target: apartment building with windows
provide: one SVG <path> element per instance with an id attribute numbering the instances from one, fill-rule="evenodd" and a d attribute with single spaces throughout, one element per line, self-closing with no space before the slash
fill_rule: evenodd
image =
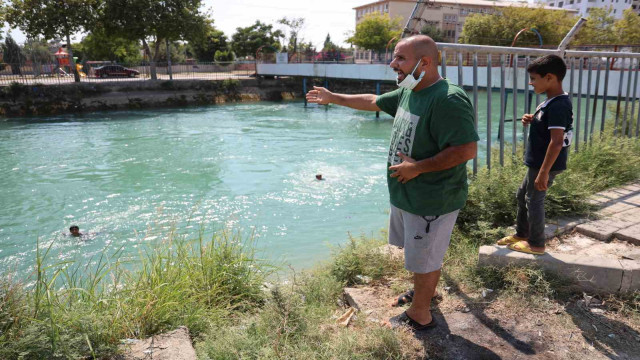
<path id="1" fill-rule="evenodd" d="M 447 42 L 457 42 L 462 30 L 463 25 L 467 16 L 477 13 L 484 14 L 489 14 L 493 13 L 501 8 L 513 6 L 518 7 L 535 7 L 540 5 L 525 2 L 477 0 L 433 0 L 430 6 L 423 12 L 421 26 L 431 25 L 441 30 Z M 416 0 L 381 0 L 355 7 L 356 24 L 362 21 L 365 15 L 376 12 L 389 15 L 391 19 L 398 18 L 402 26 L 404 27 L 416 4 Z M 355 56 L 356 62 L 374 61 L 378 60 L 378 55 L 370 51 L 356 49 Z M 563 10 L 552 6 L 543 6 L 548 9 Z M 640 1 L 640 0 L 625 0 L 629 1 Z M 568 10 L 574 12 L 578 10 Z"/>
<path id="2" fill-rule="evenodd" d="M 590 9 L 595 8 L 612 8 L 611 14 L 616 19 L 620 19 L 623 15 L 624 9 L 633 8 L 637 13 L 640 9 L 640 0 L 541 0 L 548 6 L 577 10 L 582 17 L 588 17 Z"/>

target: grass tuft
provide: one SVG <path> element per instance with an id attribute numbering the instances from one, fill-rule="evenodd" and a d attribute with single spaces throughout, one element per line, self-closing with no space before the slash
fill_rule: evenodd
<path id="1" fill-rule="evenodd" d="M 120 339 L 147 336 L 182 325 L 187 326 L 195 336 L 217 323 L 224 322 L 229 315 L 235 312 L 251 312 L 263 305 L 265 298 L 263 284 L 270 271 L 270 266 L 255 257 L 253 242 L 242 240 L 239 234 L 232 235 L 221 233 L 216 235 L 208 242 L 201 237 L 195 241 L 187 241 L 171 236 L 162 243 L 145 249 L 136 259 L 125 259 L 119 252 L 109 258 L 101 255 L 94 264 L 85 265 L 68 262 L 51 262 L 48 256 L 50 247 L 43 251 L 38 245 L 33 287 L 27 289 L 19 283 L 5 280 L 0 287 L 0 330 L 0 359 L 54 359 L 110 356 L 116 353 Z M 133 272 L 126 270 L 127 265 L 134 266 Z"/>

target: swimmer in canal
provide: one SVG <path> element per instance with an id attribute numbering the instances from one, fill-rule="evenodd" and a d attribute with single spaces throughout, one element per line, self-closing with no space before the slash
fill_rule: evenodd
<path id="1" fill-rule="evenodd" d="M 79 228 L 77 225 L 72 225 L 69 229 L 71 237 L 72 236 L 76 237 L 80 237 L 84 234 L 80 233 Z"/>

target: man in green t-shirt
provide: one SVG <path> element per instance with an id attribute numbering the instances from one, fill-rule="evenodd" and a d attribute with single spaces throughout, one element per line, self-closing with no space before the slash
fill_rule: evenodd
<path id="1" fill-rule="evenodd" d="M 393 60 L 390 65 L 397 74 L 398 89 L 379 96 L 366 94 L 356 95 L 335 94 L 322 87 L 315 87 L 306 96 L 309 102 L 324 104 L 333 103 L 361 110 L 382 111 L 394 116 L 394 120 L 387 162 L 388 168 L 387 175 L 391 206 L 389 234 L 389 243 L 404 248 L 405 268 L 414 273 L 414 290 L 400 296 L 396 304 L 411 302 L 411 306 L 403 313 L 391 319 L 391 325 L 407 325 L 416 331 L 432 327 L 436 324 L 430 312 L 430 304 L 438 282 L 443 260 L 458 213 L 465 203 L 467 196 L 466 162 L 476 156 L 478 136 L 474 124 L 474 111 L 465 91 L 441 77 L 438 72 L 438 51 L 435 43 L 429 36 L 419 35 L 401 40 L 395 47 Z"/>

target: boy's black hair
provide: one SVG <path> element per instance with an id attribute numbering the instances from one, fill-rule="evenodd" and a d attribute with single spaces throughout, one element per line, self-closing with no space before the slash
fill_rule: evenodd
<path id="1" fill-rule="evenodd" d="M 72 225 L 69 229 L 69 231 L 73 231 L 73 229 L 78 229 L 79 231 L 79 227 L 76 225 Z"/>
<path id="2" fill-rule="evenodd" d="M 535 73 L 543 77 L 550 73 L 556 76 L 560 82 L 564 79 L 567 69 L 566 65 L 562 58 L 556 55 L 545 55 L 545 56 L 538 58 L 528 65 L 527 70 L 528 73 Z"/>

